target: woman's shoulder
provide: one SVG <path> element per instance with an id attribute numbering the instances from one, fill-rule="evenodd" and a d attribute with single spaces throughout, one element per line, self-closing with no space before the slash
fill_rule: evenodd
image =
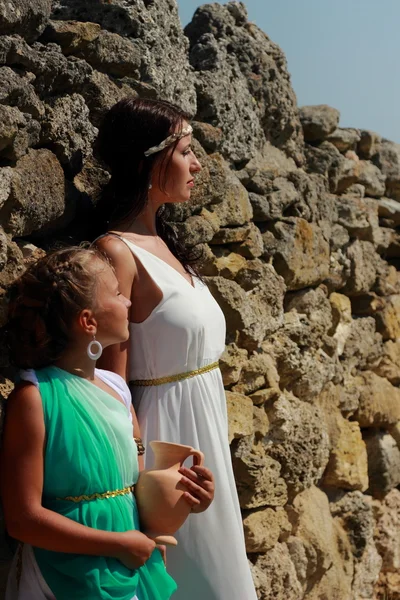
<path id="1" fill-rule="evenodd" d="M 131 272 L 133 276 L 136 274 L 136 265 L 133 254 L 123 237 L 116 233 L 109 232 L 94 240 L 93 244 L 104 254 L 110 259 L 115 269 L 119 270 L 119 269 L 123 268 L 124 272 Z"/>

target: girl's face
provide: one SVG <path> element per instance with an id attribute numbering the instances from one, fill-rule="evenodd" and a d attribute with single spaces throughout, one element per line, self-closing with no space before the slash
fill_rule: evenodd
<path id="1" fill-rule="evenodd" d="M 93 311 L 97 324 L 97 330 L 96 337 L 102 344 L 105 347 L 112 344 L 126 341 L 129 336 L 129 328 L 128 312 L 131 305 L 131 301 L 120 293 L 117 279 L 111 267 L 104 263 L 99 268 L 96 273 L 97 281 L 96 307 Z"/>
<path id="2" fill-rule="evenodd" d="M 149 193 L 149 199 L 159 204 L 174 202 L 185 202 L 190 199 L 191 191 L 194 186 L 195 175 L 201 170 L 201 166 L 191 147 L 192 135 L 190 134 L 180 139 L 174 151 L 171 147 L 168 152 L 173 155 L 168 164 L 168 170 L 165 178 L 164 172 L 160 171 L 163 167 L 161 160 L 154 167 L 152 178 L 152 187 Z M 188 126 L 187 122 L 183 121 L 178 130 Z M 165 179 L 165 189 L 161 189 L 159 184 L 161 179 L 161 186 Z"/>

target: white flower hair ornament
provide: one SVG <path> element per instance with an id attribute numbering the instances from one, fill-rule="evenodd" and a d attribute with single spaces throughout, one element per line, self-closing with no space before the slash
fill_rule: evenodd
<path id="1" fill-rule="evenodd" d="M 150 148 L 144 152 L 144 156 L 147 157 L 153 154 L 158 153 L 178 140 L 192 133 L 193 129 L 191 125 L 184 128 L 179 132 L 172 134 L 159 144 Z"/>

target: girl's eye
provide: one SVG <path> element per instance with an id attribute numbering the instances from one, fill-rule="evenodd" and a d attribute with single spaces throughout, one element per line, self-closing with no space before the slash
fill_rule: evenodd
<path id="1" fill-rule="evenodd" d="M 183 155 L 186 156 L 191 153 L 192 150 L 193 149 L 189 148 L 183 152 Z"/>
<path id="2" fill-rule="evenodd" d="M 117 296 L 123 295 L 122 294 L 119 290 L 117 293 Z"/>

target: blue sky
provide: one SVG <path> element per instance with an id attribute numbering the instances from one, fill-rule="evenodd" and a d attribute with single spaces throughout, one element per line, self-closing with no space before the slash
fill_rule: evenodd
<path id="1" fill-rule="evenodd" d="M 341 114 L 340 126 L 370 129 L 389 139 L 400 143 L 400 0 L 245 0 L 250 19 L 257 24 L 274 42 L 278 43 L 285 53 L 299 105 L 316 104 L 328 104 L 340 110 Z M 205 3 L 195 0 L 178 0 L 180 16 L 183 25 L 188 23 L 197 7 Z"/>

